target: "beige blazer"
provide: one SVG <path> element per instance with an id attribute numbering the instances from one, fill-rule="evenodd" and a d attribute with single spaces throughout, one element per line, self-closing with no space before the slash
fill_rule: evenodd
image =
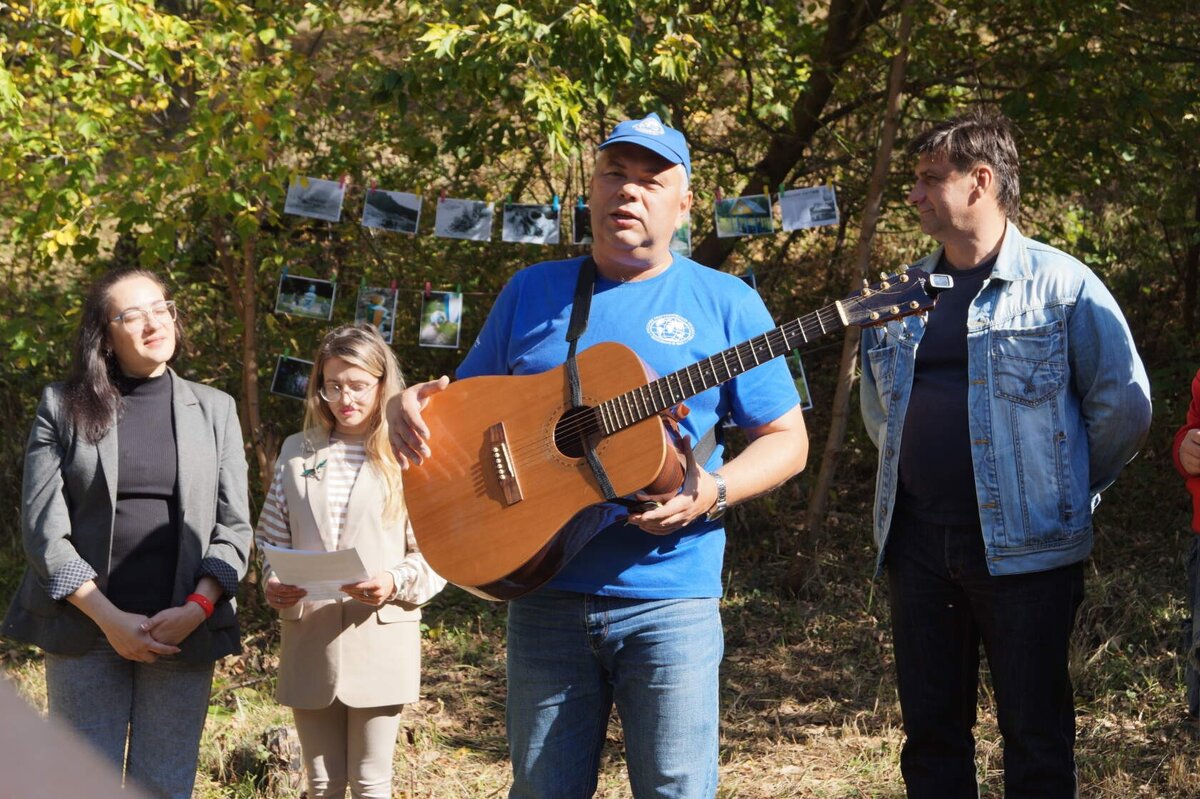
<path id="1" fill-rule="evenodd" d="M 351 492 L 346 519 L 338 549 L 356 548 L 371 575 L 393 568 L 402 573 L 397 599 L 376 609 L 351 599 L 304 601 L 281 612 L 281 653 L 276 698 L 281 704 L 302 709 L 321 709 L 338 699 L 349 707 L 374 707 L 415 702 L 419 697 L 420 659 L 419 604 L 429 600 L 446 582 L 432 571 L 418 551 L 406 513 L 390 524 L 383 521 L 386 483 L 368 460 L 362 467 Z M 282 475 L 293 549 L 332 551 L 325 487 L 319 466 L 328 458 L 329 437 L 322 430 L 292 435 L 284 443 L 275 467 Z M 272 573 L 267 563 L 263 580 Z"/>

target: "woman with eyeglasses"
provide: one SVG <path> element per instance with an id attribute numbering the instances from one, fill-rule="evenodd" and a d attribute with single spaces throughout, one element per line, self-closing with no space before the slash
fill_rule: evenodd
<path id="1" fill-rule="evenodd" d="M 307 389 L 304 430 L 284 441 L 255 535 L 260 545 L 319 551 L 356 549 L 370 577 L 340 586 L 341 598 L 307 598 L 305 589 L 280 582 L 265 555 L 264 588 L 268 604 L 280 613 L 282 637 L 276 699 L 292 708 L 308 779 L 310 799 L 343 798 L 348 785 L 355 799 L 391 797 L 392 765 L 402 706 L 418 699 L 420 670 L 419 607 L 446 585 L 421 556 L 405 512 L 400 467 L 390 446 L 384 407 L 404 386 L 397 358 L 371 324 L 339 327 L 327 334 L 319 347 Z"/>
<path id="2" fill-rule="evenodd" d="M 68 723 L 103 753 L 126 778 L 160 797 L 190 798 L 216 659 L 241 651 L 234 596 L 247 567 L 251 540 L 243 437 L 232 397 L 218 390 L 180 378 L 169 366 L 183 346 L 183 330 L 163 280 L 151 271 L 127 269 L 108 273 L 90 287 L 84 303 L 68 378 L 44 390 L 29 439 L 24 462 L 22 532 L 28 567 L 4 623 L 3 634 L 44 649 L 49 714 Z"/>

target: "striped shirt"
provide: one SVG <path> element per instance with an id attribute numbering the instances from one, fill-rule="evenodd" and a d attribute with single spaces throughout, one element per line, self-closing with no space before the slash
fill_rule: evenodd
<path id="1" fill-rule="evenodd" d="M 346 519 L 351 492 L 366 457 L 365 450 L 361 439 L 348 440 L 331 437 L 324 465 L 319 467 L 314 478 L 324 481 L 328 511 L 327 528 L 333 540 L 333 548 L 337 549 Z M 285 465 L 281 463 L 276 469 L 271 487 L 266 497 L 256 532 L 257 539 L 277 546 L 288 547 L 292 546 L 289 522 L 289 515 L 283 481 Z"/>
<path id="2" fill-rule="evenodd" d="M 353 487 L 365 461 L 365 450 L 361 439 L 350 440 L 338 438 L 332 435 L 324 463 L 315 468 L 313 478 L 322 481 L 325 485 L 329 517 L 326 521 L 336 549 L 341 539 Z M 408 523 L 405 530 L 407 554 L 403 562 L 385 570 L 392 575 L 395 588 L 391 599 L 418 605 L 428 601 L 444 587 L 447 582 L 430 568 L 419 551 L 412 527 Z M 287 498 L 284 488 L 285 463 L 279 462 L 259 518 L 255 534 L 258 544 L 268 543 L 287 548 L 293 547 Z M 264 557 L 265 574 L 272 575 L 269 560 Z"/>

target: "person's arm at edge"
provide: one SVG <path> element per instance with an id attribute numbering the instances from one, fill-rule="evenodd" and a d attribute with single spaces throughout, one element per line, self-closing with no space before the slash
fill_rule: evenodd
<path id="1" fill-rule="evenodd" d="M 1173 461 L 1176 468 L 1183 477 L 1190 478 L 1200 475 L 1200 469 L 1190 470 L 1184 466 L 1181 460 L 1181 447 L 1187 434 L 1192 430 L 1200 428 L 1200 371 L 1198 371 L 1191 383 L 1191 401 L 1187 412 L 1186 421 L 1175 433 L 1172 450 Z"/>

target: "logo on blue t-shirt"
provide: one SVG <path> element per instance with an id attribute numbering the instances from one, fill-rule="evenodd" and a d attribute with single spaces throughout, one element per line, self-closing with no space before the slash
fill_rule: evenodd
<path id="1" fill-rule="evenodd" d="M 653 339 L 664 344 L 681 345 L 691 341 L 695 335 L 695 328 L 689 320 L 677 314 L 665 314 L 654 317 L 647 323 L 646 331 Z"/>

